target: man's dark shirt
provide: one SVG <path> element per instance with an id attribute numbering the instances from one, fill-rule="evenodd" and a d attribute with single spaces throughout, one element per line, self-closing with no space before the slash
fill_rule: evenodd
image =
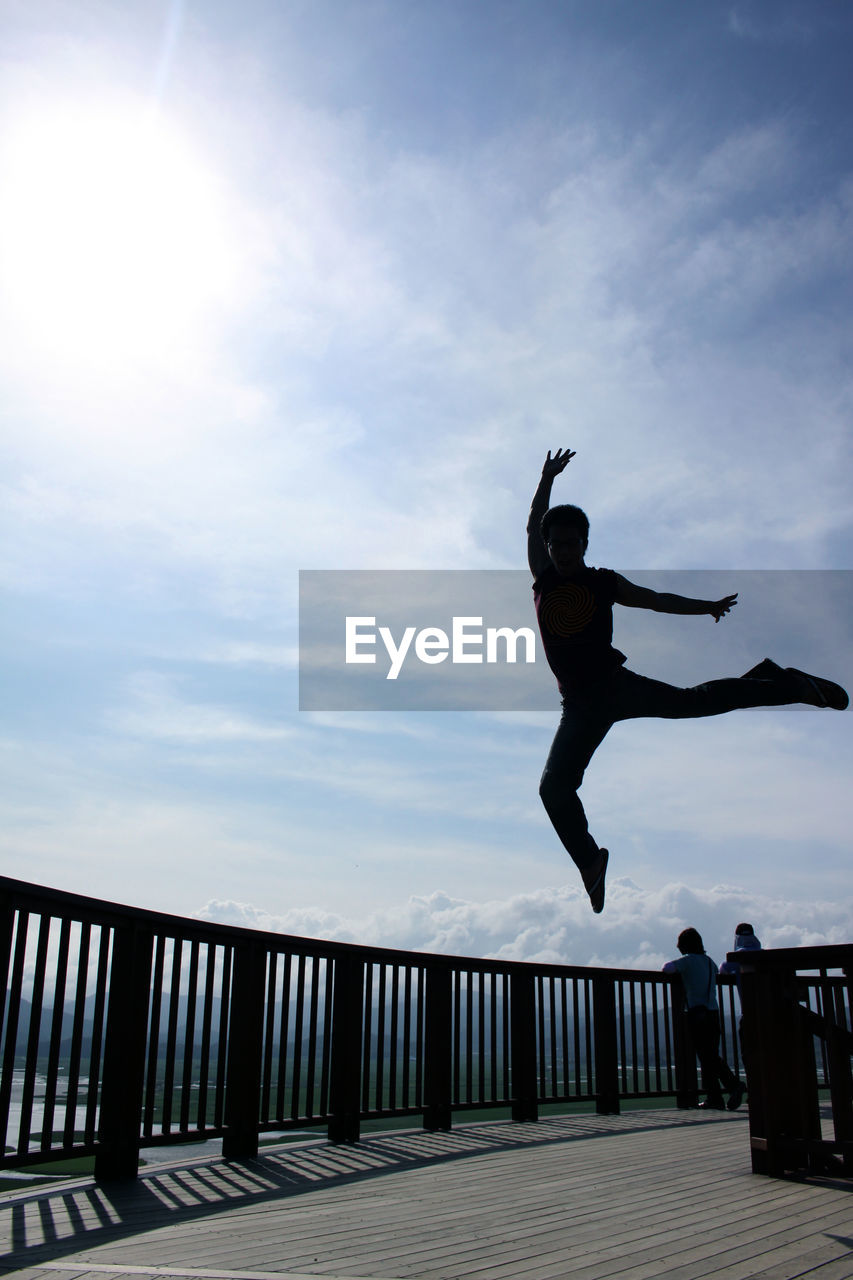
<path id="1" fill-rule="evenodd" d="M 626 656 L 612 646 L 613 617 L 612 610 L 617 588 L 617 574 L 609 569 L 585 568 L 571 577 L 563 577 L 550 564 L 533 585 L 535 607 L 544 649 L 549 664 L 557 679 L 561 695 L 565 697 L 584 693 L 603 677 L 626 661 Z"/>

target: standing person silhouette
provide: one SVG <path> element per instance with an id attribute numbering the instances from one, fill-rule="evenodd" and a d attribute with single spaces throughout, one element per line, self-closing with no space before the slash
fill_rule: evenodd
<path id="1" fill-rule="evenodd" d="M 717 965 L 705 952 L 701 936 L 695 928 L 689 927 L 680 932 L 677 942 L 680 958 L 663 964 L 663 972 L 680 975 L 687 1012 L 687 1022 L 701 1069 L 703 1087 L 707 1095 L 706 1103 L 699 1103 L 700 1108 L 716 1110 L 737 1110 L 744 1098 L 744 1086 L 719 1053 L 721 1026 L 716 990 Z M 730 1095 L 728 1103 L 724 1101 L 722 1094 L 724 1088 Z"/>
<path id="2" fill-rule="evenodd" d="M 718 622 L 737 604 L 737 592 L 712 602 L 640 587 L 612 570 L 586 566 L 590 522 L 581 508 L 571 505 L 549 506 L 552 485 L 576 453 L 559 448 L 553 458 L 549 450 L 528 519 L 528 559 L 533 578 L 534 603 L 545 654 L 557 680 L 562 702 L 562 716 L 540 781 L 540 795 L 556 832 L 579 869 L 594 912 L 603 911 L 609 852 L 592 838 L 578 792 L 592 755 L 615 722 L 638 717 L 688 718 L 716 715 L 740 708 L 801 703 L 843 710 L 848 704 L 848 694 L 837 684 L 764 659 L 742 677 L 715 680 L 684 689 L 636 674 L 625 667 L 626 657 L 612 645 L 613 604 L 679 615 L 708 615 Z"/>

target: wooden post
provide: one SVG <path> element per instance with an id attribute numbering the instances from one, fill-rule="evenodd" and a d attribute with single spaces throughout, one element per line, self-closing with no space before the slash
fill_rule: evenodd
<path id="1" fill-rule="evenodd" d="M 452 973 L 450 968 L 426 966 L 424 1077 L 424 1128 L 429 1131 L 450 1130 L 452 1123 Z"/>
<path id="2" fill-rule="evenodd" d="M 266 974 L 266 951 L 257 943 L 241 943 L 235 948 L 228 1037 L 226 1089 L 222 1154 L 225 1159 L 249 1159 L 257 1157 L 259 1126 Z"/>
<path id="3" fill-rule="evenodd" d="M 535 1002 L 535 987 L 533 974 L 513 971 L 510 978 L 511 1058 L 511 1098 L 512 1120 L 519 1122 L 534 1122 L 538 1120 L 538 1095 Z"/>
<path id="4" fill-rule="evenodd" d="M 741 965 L 741 988 L 745 1026 L 749 1027 L 749 1064 L 748 1069 L 750 1133 L 753 1172 L 781 1177 L 786 1171 L 809 1165 L 808 1143 L 821 1135 L 816 1071 L 811 1030 L 806 1026 L 799 1006 L 796 975 L 792 969 L 778 969 L 756 962 L 753 969 L 745 959 Z"/>
<path id="5" fill-rule="evenodd" d="M 130 922 L 115 929 L 108 985 L 108 1002 L 99 1115 L 98 1136 L 94 1173 L 96 1181 L 133 1179 L 137 1176 L 148 1029 L 148 1016 L 154 937 L 151 927 Z"/>
<path id="6" fill-rule="evenodd" d="M 364 1001 L 364 962 L 353 957 L 339 956 L 334 961 L 330 1091 L 328 1135 L 330 1141 L 336 1143 L 357 1143 L 360 1135 L 361 1077 Z"/>
<path id="7" fill-rule="evenodd" d="M 775 1168 L 768 1136 L 767 1101 L 774 1065 L 767 1054 L 765 1037 L 770 1035 L 772 1024 L 765 1002 L 769 998 L 771 979 L 769 971 L 759 973 L 746 961 L 740 964 L 740 994 L 744 1033 L 748 1047 L 747 1075 L 751 1162 L 753 1174 L 771 1174 L 782 1171 Z"/>
<path id="8" fill-rule="evenodd" d="M 786 1099 L 787 1125 L 790 1134 L 792 1114 L 795 1124 L 794 1135 L 807 1153 L 809 1143 L 821 1140 L 822 1136 L 817 1069 L 813 1031 L 799 1001 L 800 989 L 795 970 L 784 970 L 777 975 L 779 1007 L 792 1034 L 788 1042 L 791 1066 Z M 814 1163 L 808 1154 L 803 1163 L 818 1172 L 823 1168 L 819 1154 Z"/>
<path id="9" fill-rule="evenodd" d="M 615 979 L 605 976 L 596 976 L 593 980 L 593 1020 L 596 1114 L 620 1114 L 620 1103 L 618 1049 L 618 1035 L 615 992 Z"/>
<path id="10" fill-rule="evenodd" d="M 450 1129 L 452 1122 L 451 1104 L 453 1099 L 452 1076 L 453 1048 L 452 1034 L 453 1026 L 452 974 L 450 969 L 427 966 L 427 1006 L 424 1017 L 424 1128 L 433 1133 L 439 1129 Z"/>

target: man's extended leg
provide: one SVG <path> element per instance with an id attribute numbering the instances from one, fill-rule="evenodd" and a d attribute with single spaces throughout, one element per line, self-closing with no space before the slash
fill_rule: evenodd
<path id="1" fill-rule="evenodd" d="M 767 660 L 742 677 L 718 679 L 691 687 L 682 688 L 643 676 L 623 668 L 614 673 L 608 685 L 606 707 L 612 721 L 643 717 L 674 718 L 693 718 L 717 715 L 738 709 L 808 703 L 812 705 L 834 705 L 827 702 L 820 703 L 810 677 L 784 669 Z M 839 686 L 831 686 L 838 691 L 838 703 L 844 693 Z M 817 682 L 829 686 L 830 682 Z"/>

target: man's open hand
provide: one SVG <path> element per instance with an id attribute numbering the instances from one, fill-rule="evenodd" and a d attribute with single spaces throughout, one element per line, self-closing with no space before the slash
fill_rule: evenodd
<path id="1" fill-rule="evenodd" d="M 576 452 L 569 449 L 558 449 L 553 458 L 549 449 L 543 468 L 543 476 L 553 479 L 562 472 L 574 456 Z"/>
<path id="2" fill-rule="evenodd" d="M 713 616 L 716 623 L 732 609 L 737 603 L 737 592 L 716 602 L 712 602 L 708 611 Z"/>

